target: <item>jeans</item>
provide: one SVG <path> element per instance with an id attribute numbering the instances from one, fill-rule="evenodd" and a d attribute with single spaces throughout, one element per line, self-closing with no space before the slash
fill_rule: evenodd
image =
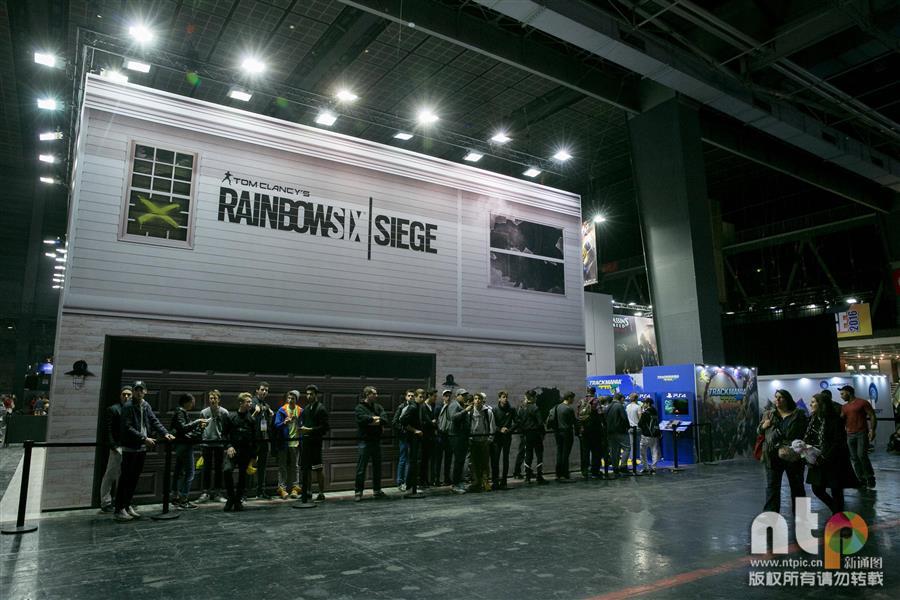
<path id="1" fill-rule="evenodd" d="M 538 479 L 543 479 L 543 434 L 535 430 L 525 432 L 524 437 L 525 450 L 524 459 L 525 477 L 529 480 L 536 474 Z"/>
<path id="2" fill-rule="evenodd" d="M 852 467 L 857 477 L 861 483 L 865 483 L 869 480 L 874 478 L 874 472 L 868 454 L 868 433 L 865 431 L 854 433 L 847 433 L 847 440 Z"/>
<path id="3" fill-rule="evenodd" d="M 470 444 L 470 453 L 472 473 L 472 489 L 479 492 L 487 489 L 490 470 L 490 444 L 485 438 L 472 440 Z"/>
<path id="4" fill-rule="evenodd" d="M 405 439 L 400 439 L 399 444 L 398 465 L 396 482 L 398 487 L 405 484 L 407 479 L 409 456 L 409 442 Z"/>
<path id="5" fill-rule="evenodd" d="M 298 462 L 299 446 L 288 446 L 280 450 L 277 456 L 277 460 L 279 473 L 278 482 L 278 487 L 288 490 L 294 487 L 299 487 L 299 467 Z"/>
<path id="6" fill-rule="evenodd" d="M 227 492 L 227 499 L 234 503 L 240 503 L 246 488 L 247 472 L 246 474 L 247 467 L 254 456 L 254 448 L 237 448 L 234 457 L 224 459 L 223 473 L 225 488 Z M 236 490 L 234 484 L 233 473 L 236 469 L 238 473 Z"/>
<path id="7" fill-rule="evenodd" d="M 504 485 L 507 480 L 509 472 L 510 453 L 512 437 L 511 432 L 503 433 L 497 432 L 494 437 L 492 445 L 492 476 L 494 485 Z M 501 468 L 501 458 L 502 460 L 502 471 Z"/>
<path id="8" fill-rule="evenodd" d="M 791 494 L 791 509 L 795 511 L 795 504 L 794 499 L 798 497 L 806 497 L 803 479 L 804 471 L 804 464 L 803 460 L 792 463 L 788 463 L 776 457 L 771 457 L 771 464 L 766 466 L 766 474 L 767 482 L 765 511 L 780 512 L 782 476 L 786 473 L 788 478 Z"/>
<path id="9" fill-rule="evenodd" d="M 105 472 L 101 482 L 100 491 L 100 498 L 101 506 L 107 506 L 113 504 L 112 487 L 115 483 L 120 481 L 121 468 L 122 462 L 122 453 L 120 449 L 114 449 L 110 448 L 109 457 Z"/>
<path id="10" fill-rule="evenodd" d="M 630 450 L 631 442 L 629 433 L 609 432 L 610 462 L 613 468 L 614 472 L 618 473 L 621 470 L 627 470 L 627 460 L 630 455 Z"/>
<path id="11" fill-rule="evenodd" d="M 519 436 L 519 443 L 517 449 L 513 472 L 514 476 L 521 477 L 522 475 L 522 471 L 525 455 L 526 444 L 525 439 L 525 434 Z"/>
<path id="12" fill-rule="evenodd" d="M 372 466 L 372 482 L 373 490 L 377 492 L 381 490 L 381 453 L 380 438 L 375 440 L 367 440 L 359 442 L 358 447 L 358 459 L 356 471 L 355 486 L 356 493 L 360 494 L 363 492 L 367 465 L 371 460 Z"/>
<path id="13" fill-rule="evenodd" d="M 420 462 L 423 440 L 420 436 L 410 435 L 410 439 L 407 443 L 408 447 L 408 456 L 406 484 L 408 491 L 413 492 L 417 491 L 419 482 Z"/>
<path id="14" fill-rule="evenodd" d="M 204 447 L 202 451 L 204 461 L 204 465 L 202 471 L 202 478 L 203 490 L 207 493 L 216 492 L 222 490 L 224 447 L 220 445 L 214 446 Z"/>
<path id="15" fill-rule="evenodd" d="M 555 474 L 557 478 L 562 478 L 567 479 L 570 475 L 570 470 L 569 466 L 571 450 L 573 445 L 574 439 L 573 431 L 570 429 L 555 432 L 555 439 L 557 447 L 556 464 Z"/>
<path id="16" fill-rule="evenodd" d="M 256 466 L 257 470 L 255 477 L 256 477 L 256 492 L 257 496 L 262 496 L 266 483 L 266 474 L 268 462 L 270 442 L 267 440 L 263 440 L 258 443 L 256 450 L 256 456 L 257 462 Z"/>
<path id="17" fill-rule="evenodd" d="M 190 492 L 190 490 L 195 474 L 195 467 L 193 446 L 188 444 L 177 444 L 175 447 L 175 466 L 172 475 L 173 479 L 172 484 L 172 489 L 176 495 L 186 500 Z"/>
<path id="18" fill-rule="evenodd" d="M 660 457 L 660 438 L 654 437 L 642 436 L 640 442 L 640 450 L 639 457 L 643 465 L 643 470 L 647 470 L 649 468 L 655 469 Z M 645 462 L 645 457 L 651 457 L 646 460 Z"/>
<path id="19" fill-rule="evenodd" d="M 453 450 L 451 443 L 451 439 L 447 433 L 442 432 L 438 432 L 435 441 L 435 448 L 431 465 L 431 482 L 435 485 L 440 485 L 442 482 L 449 483 L 451 479 L 451 469 Z"/>
<path id="20" fill-rule="evenodd" d="M 463 477 L 463 472 L 465 465 L 468 448 L 468 436 L 463 434 L 457 434 L 451 438 L 454 449 L 453 458 L 452 483 L 455 487 L 461 485 Z"/>
<path id="21" fill-rule="evenodd" d="M 585 429 L 579 437 L 580 447 L 580 462 L 581 474 L 586 477 L 590 473 L 598 476 L 603 467 L 603 460 L 606 458 L 601 451 L 601 432 L 595 429 Z"/>
<path id="22" fill-rule="evenodd" d="M 630 458 L 633 467 L 636 471 L 640 442 L 640 430 L 636 427 L 629 427 L 627 435 L 627 446 L 625 450 L 623 461 L 623 467 L 627 472 L 628 468 L 628 462 Z"/>
<path id="23" fill-rule="evenodd" d="M 421 455 L 418 481 L 419 485 L 428 486 L 432 484 L 431 471 L 431 463 L 433 462 L 436 445 L 436 439 L 433 434 L 423 436 L 421 443 Z"/>
<path id="24" fill-rule="evenodd" d="M 138 481 L 143 469 L 146 456 L 146 451 L 138 451 L 136 452 L 123 452 L 121 468 L 121 475 L 118 483 L 115 506 L 116 511 L 124 510 L 131 505 Z"/>

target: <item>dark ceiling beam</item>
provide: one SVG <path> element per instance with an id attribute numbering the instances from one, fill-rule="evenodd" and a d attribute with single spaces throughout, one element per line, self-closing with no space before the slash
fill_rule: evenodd
<path id="1" fill-rule="evenodd" d="M 881 212 L 888 212 L 899 194 L 867 179 L 855 175 L 835 165 L 813 155 L 791 147 L 752 127 L 734 124 L 728 119 L 708 111 L 703 111 L 701 121 L 701 138 L 710 144 L 845 198 Z"/>
<path id="2" fill-rule="evenodd" d="M 769 41 L 763 43 L 765 53 L 749 61 L 749 70 L 754 71 L 762 69 L 782 59 L 846 30 L 853 26 L 854 22 L 847 14 L 833 7 L 823 7 L 821 11 L 817 11 L 810 17 L 805 17 L 787 24 L 775 30 Z"/>
<path id="3" fill-rule="evenodd" d="M 731 255 L 744 253 L 768 247 L 800 241 L 807 241 L 813 238 L 833 233 L 857 228 L 877 223 L 876 213 L 869 214 L 809 227 L 780 234 L 765 236 L 758 239 L 722 246 L 723 254 Z"/>
<path id="4" fill-rule="evenodd" d="M 637 79 L 632 80 L 585 67 L 583 62 L 560 51 L 527 38 L 524 31 L 520 34 L 507 31 L 466 13 L 431 0 L 417 0 L 413 2 L 398 0 L 340 0 L 345 4 L 407 26 L 413 24 L 416 29 L 529 72 L 630 112 L 637 113 L 640 109 Z"/>
<path id="5" fill-rule="evenodd" d="M 508 127 L 510 132 L 523 131 L 532 125 L 564 109 L 581 100 L 585 97 L 580 91 L 566 87 L 560 87 L 549 91 L 506 115 L 501 122 Z"/>
<path id="6" fill-rule="evenodd" d="M 313 47 L 288 76 L 285 81 L 291 86 L 313 91 L 324 81 L 337 75 L 352 63 L 386 28 L 389 22 L 377 15 L 345 7 L 325 33 L 319 39 Z"/>

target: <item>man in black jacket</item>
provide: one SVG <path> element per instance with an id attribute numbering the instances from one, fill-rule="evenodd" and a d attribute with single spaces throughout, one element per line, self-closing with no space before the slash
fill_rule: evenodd
<path id="1" fill-rule="evenodd" d="M 463 413 L 468 394 L 467 390 L 459 387 L 456 391 L 456 398 L 449 405 L 446 413 L 450 420 L 451 425 L 450 432 L 450 442 L 453 448 L 452 486 L 452 491 L 456 493 L 465 493 L 465 489 L 462 483 L 463 471 L 468 450 L 469 432 L 469 424 L 459 416 Z"/>
<path id="2" fill-rule="evenodd" d="M 195 471 L 194 456 L 194 443 L 200 440 L 202 431 L 206 424 L 206 419 L 191 419 L 188 412 L 194 409 L 195 400 L 192 394 L 181 394 L 178 400 L 179 405 L 176 409 L 172 421 L 171 428 L 176 440 L 174 447 L 175 465 L 172 474 L 173 505 L 180 510 L 194 509 L 198 506 L 189 502 L 188 498 Z"/>
<path id="3" fill-rule="evenodd" d="M 601 471 L 604 456 L 602 452 L 603 423 L 595 388 L 589 387 L 585 396 L 580 401 L 576 410 L 577 423 L 576 432 L 579 437 L 580 447 L 580 462 L 581 474 L 584 479 L 590 478 L 602 478 Z"/>
<path id="4" fill-rule="evenodd" d="M 229 512 L 243 510 L 242 500 L 246 486 L 247 468 L 255 454 L 256 446 L 256 424 L 252 415 L 252 396 L 247 392 L 242 392 L 238 397 L 240 404 L 237 412 L 229 413 L 224 421 L 223 438 L 226 442 L 225 457 L 223 468 L 224 481 L 227 493 L 227 498 L 224 511 Z M 236 469 L 238 476 L 237 488 L 235 489 L 233 473 Z"/>
<path id="5" fill-rule="evenodd" d="M 426 489 L 433 485 L 433 480 L 431 476 L 432 464 L 435 459 L 437 419 L 437 414 L 435 410 L 435 406 L 437 394 L 437 390 L 429 390 L 426 395 L 423 406 L 425 413 L 423 416 L 423 432 L 422 447 L 420 465 L 420 472 L 418 482 L 420 488 Z"/>
<path id="6" fill-rule="evenodd" d="M 366 386 L 362 393 L 363 399 L 356 405 L 355 412 L 359 441 L 358 449 L 359 453 L 356 472 L 355 487 L 355 501 L 362 501 L 367 466 L 370 460 L 372 464 L 372 474 L 373 496 L 377 498 L 386 496 L 381 489 L 381 442 L 386 419 L 384 408 L 377 402 L 377 390 L 371 386 Z"/>
<path id="7" fill-rule="evenodd" d="M 421 466 L 420 461 L 422 446 L 426 428 L 431 428 L 430 410 L 425 406 L 425 390 L 420 388 L 414 391 L 414 404 L 408 407 L 402 414 L 400 423 L 407 437 L 408 449 L 408 469 L 406 481 L 406 491 L 404 498 L 420 498 L 425 496 L 418 489 L 418 485 Z"/>
<path id="8" fill-rule="evenodd" d="M 319 491 L 316 501 L 325 501 L 325 483 L 323 463 L 323 437 L 330 429 L 327 410 L 318 398 L 319 390 L 316 385 L 312 384 L 306 387 L 306 404 L 303 408 L 301 415 L 301 434 L 302 438 L 301 447 L 302 489 L 300 503 L 307 504 L 311 495 L 311 472 L 315 471 L 317 476 Z"/>
<path id="9" fill-rule="evenodd" d="M 257 443 L 256 454 L 256 487 L 255 496 L 267 500 L 273 498 L 265 490 L 268 459 L 271 447 L 271 442 L 274 437 L 274 412 L 268 402 L 269 383 L 264 381 L 259 383 L 251 405 L 253 410 L 252 414 L 255 422 Z"/>
<path id="10" fill-rule="evenodd" d="M 531 483 L 532 478 L 536 478 L 537 484 L 542 485 L 547 483 L 543 476 L 543 445 L 544 425 L 538 408 L 536 404 L 536 394 L 532 391 L 528 391 L 525 396 L 525 400 L 518 410 L 517 417 L 519 428 L 523 433 L 525 446 L 525 453 L 524 462 L 526 483 Z"/>
<path id="11" fill-rule="evenodd" d="M 149 436 L 154 432 L 170 441 L 174 438 L 159 421 L 149 404 L 143 400 L 147 388 L 143 381 L 136 381 L 132 386 L 133 395 L 132 400 L 124 405 L 122 410 L 121 439 L 123 453 L 122 460 L 122 473 L 117 491 L 114 517 L 116 521 L 125 522 L 142 517 L 131 504 L 140 475 L 143 469 L 147 449 L 155 448 L 156 440 Z"/>
<path id="12" fill-rule="evenodd" d="M 613 470 L 614 476 L 618 477 L 620 473 L 628 473 L 627 463 L 622 464 L 622 457 L 630 454 L 631 440 L 629 435 L 630 423 L 623 403 L 624 397 L 621 393 L 616 393 L 606 412 L 606 419 L 609 442 L 610 460 Z"/>
<path id="13" fill-rule="evenodd" d="M 496 430 L 491 448 L 492 489 L 507 489 L 507 481 L 509 470 L 509 463 L 512 433 L 516 426 L 516 412 L 509 403 L 508 392 L 503 390 L 498 393 L 498 402 L 493 411 L 495 426 Z M 502 457 L 502 472 L 500 465 Z"/>
<path id="14" fill-rule="evenodd" d="M 120 392 L 119 401 L 109 406 L 106 410 L 107 443 L 109 447 L 109 455 L 106 469 L 100 486 L 101 512 L 110 513 L 114 511 L 114 499 L 112 495 L 112 486 L 120 479 L 122 460 L 121 435 L 121 419 L 123 406 L 132 399 L 132 386 L 123 386 Z"/>
<path id="15" fill-rule="evenodd" d="M 452 440 L 450 436 L 451 424 L 451 416 L 449 409 L 452 402 L 452 391 L 446 388 L 442 393 L 442 403 L 434 408 L 434 416 L 436 427 L 436 448 L 432 465 L 432 475 L 431 479 L 434 485 L 451 485 L 451 468 L 453 452 Z"/>
<path id="16" fill-rule="evenodd" d="M 550 419 L 552 420 L 557 450 L 555 475 L 558 482 L 570 481 L 570 455 L 574 440 L 574 428 L 576 420 L 575 412 L 572 406 L 575 396 L 574 392 L 567 392 L 563 398 L 562 402 L 552 409 Z"/>

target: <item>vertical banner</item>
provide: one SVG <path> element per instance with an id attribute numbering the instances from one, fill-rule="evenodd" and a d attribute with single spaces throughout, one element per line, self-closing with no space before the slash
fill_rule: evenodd
<path id="1" fill-rule="evenodd" d="M 593 221 L 584 221 L 582 224 L 582 258 L 584 287 L 598 282 L 598 270 L 596 240 L 596 229 Z"/>
<path id="2" fill-rule="evenodd" d="M 696 371 L 696 386 L 698 415 L 697 422 L 708 423 L 709 431 L 699 431 L 699 444 L 702 448 L 701 455 L 705 457 L 710 453 L 714 460 L 730 459 L 739 456 L 751 456 L 756 436 L 756 430 L 759 420 L 759 403 L 756 368 L 735 367 L 697 366 Z M 711 444 L 711 449 L 706 446 Z"/>
<path id="3" fill-rule="evenodd" d="M 615 368 L 617 374 L 632 373 L 640 373 L 644 367 L 655 366 L 659 364 L 654 322 L 652 318 L 620 315 L 613 315 L 613 329 L 615 348 Z"/>
<path id="4" fill-rule="evenodd" d="M 864 303 L 850 305 L 846 311 L 836 313 L 835 318 L 835 322 L 837 338 L 840 339 L 872 335 L 872 328 L 869 304 Z"/>

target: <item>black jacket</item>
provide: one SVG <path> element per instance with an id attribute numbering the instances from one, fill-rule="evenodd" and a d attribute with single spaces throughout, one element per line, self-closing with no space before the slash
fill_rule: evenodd
<path id="1" fill-rule="evenodd" d="M 358 436 L 361 440 L 372 441 L 380 440 L 382 436 L 385 424 L 386 414 L 382 406 L 377 403 L 369 404 L 361 400 L 355 407 L 355 414 L 358 431 Z M 373 417 L 380 416 L 380 422 L 375 425 Z"/>
<path id="2" fill-rule="evenodd" d="M 654 406 L 648 406 L 642 413 L 639 419 L 639 427 L 642 436 L 649 437 L 661 437 L 661 432 L 658 427 L 658 413 Z M 654 421 L 656 425 L 655 429 L 653 425 Z"/>
<path id="3" fill-rule="evenodd" d="M 200 419 L 192 420 L 186 410 L 179 405 L 175 410 L 170 428 L 177 441 L 186 442 L 200 440 L 202 433 Z"/>
<path id="4" fill-rule="evenodd" d="M 321 439 L 330 429 L 328 412 L 320 400 L 316 399 L 313 403 L 303 408 L 300 420 L 301 427 L 309 427 L 313 431 L 300 433 L 302 436 L 312 439 Z"/>
<path id="5" fill-rule="evenodd" d="M 606 413 L 606 422 L 608 432 L 612 434 L 623 434 L 627 433 L 630 426 L 625 408 L 621 402 L 615 401 L 610 403 Z"/>
<path id="6" fill-rule="evenodd" d="M 498 434 L 503 427 L 507 428 L 510 432 L 515 429 L 517 421 L 517 415 L 515 409 L 508 403 L 504 406 L 499 403 L 494 409 L 494 416 L 495 424 Z"/>
<path id="7" fill-rule="evenodd" d="M 143 418 L 147 438 L 155 434 L 162 436 L 169 434 L 154 413 L 148 402 L 143 401 L 138 409 L 135 405 L 134 399 L 125 404 L 122 409 L 121 432 L 121 446 L 132 449 L 143 449 L 145 436 L 141 435 L 141 422 Z"/>
<path id="8" fill-rule="evenodd" d="M 778 456 L 778 451 L 781 446 L 790 446 L 794 439 L 803 439 L 806 433 L 808 422 L 808 418 L 804 410 L 796 408 L 792 417 L 784 419 L 777 410 L 773 409 L 762 418 L 756 432 L 765 436 L 763 447 L 763 463 L 767 466 L 771 466 L 773 460 L 781 460 Z M 762 430 L 762 424 L 767 416 L 771 417 L 771 424 L 769 428 Z"/>
<path id="9" fill-rule="evenodd" d="M 517 414 L 517 426 L 520 431 L 525 432 L 530 432 L 537 431 L 543 433 L 544 431 L 543 423 L 537 405 L 532 403 L 525 403 L 519 407 Z"/>
<path id="10" fill-rule="evenodd" d="M 548 416 L 548 427 L 560 433 L 567 432 L 572 432 L 576 423 L 576 417 L 574 409 L 568 404 L 561 402 L 553 408 Z"/>
<path id="11" fill-rule="evenodd" d="M 119 402 L 108 407 L 106 411 L 106 421 L 108 442 L 110 446 L 115 447 L 121 446 L 122 428 L 122 413 L 123 405 Z"/>
<path id="12" fill-rule="evenodd" d="M 223 425 L 223 439 L 226 440 L 226 448 L 235 448 L 239 450 L 246 450 L 253 446 L 257 439 L 256 432 L 256 423 L 251 411 L 243 413 L 236 411 L 230 413 L 224 418 Z"/>
<path id="13" fill-rule="evenodd" d="M 400 418 L 400 423 L 408 438 L 412 438 L 415 435 L 413 430 L 420 430 L 424 434 L 431 429 L 430 409 L 424 404 L 413 403 L 406 408 Z"/>

